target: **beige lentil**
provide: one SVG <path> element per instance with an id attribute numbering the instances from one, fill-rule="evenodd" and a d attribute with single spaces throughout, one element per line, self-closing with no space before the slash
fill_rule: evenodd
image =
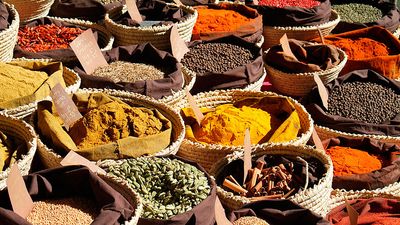
<path id="1" fill-rule="evenodd" d="M 266 221 L 253 216 L 244 216 L 246 217 L 242 217 L 235 221 L 234 221 L 233 225 L 269 225 Z"/>
<path id="2" fill-rule="evenodd" d="M 82 197 L 69 197 L 71 198 L 51 199 L 40 201 L 34 202 L 33 210 L 31 211 L 26 220 L 34 225 L 87 225 L 91 224 L 96 216 L 98 215 L 99 211 L 94 201 L 88 198 Z"/>
<path id="3" fill-rule="evenodd" d="M 120 61 L 115 61 L 106 66 L 100 67 L 95 70 L 92 75 L 96 76 L 109 78 L 115 82 L 134 82 L 142 80 L 153 80 L 160 79 L 164 78 L 164 74 L 162 71 L 151 65 L 147 65 L 142 63 L 135 63 Z"/>

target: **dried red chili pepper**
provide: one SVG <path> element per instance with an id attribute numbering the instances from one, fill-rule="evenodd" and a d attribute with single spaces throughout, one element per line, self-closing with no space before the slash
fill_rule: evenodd
<path id="1" fill-rule="evenodd" d="M 261 5 L 273 6 L 276 7 L 281 8 L 289 6 L 295 7 L 310 8 L 320 5 L 320 2 L 316 0 L 260 0 L 258 4 Z"/>
<path id="2" fill-rule="evenodd" d="M 68 48 L 70 43 L 78 36 L 84 31 L 80 28 L 68 27 L 63 27 L 52 24 L 50 25 L 40 25 L 32 27 L 23 27 L 19 29 L 18 36 L 18 44 L 23 50 L 31 52 L 37 52 L 49 50 L 60 49 L 64 49 Z"/>

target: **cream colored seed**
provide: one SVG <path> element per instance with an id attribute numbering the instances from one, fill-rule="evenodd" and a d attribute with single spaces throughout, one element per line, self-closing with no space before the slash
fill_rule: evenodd
<path id="1" fill-rule="evenodd" d="M 27 221 L 35 225 L 87 225 L 91 224 L 96 216 L 98 215 L 99 211 L 94 201 L 90 199 L 82 197 L 73 197 L 71 198 L 53 199 L 42 201 L 34 202 L 34 206 L 33 209 L 27 218 Z"/>
<path id="2" fill-rule="evenodd" d="M 233 224 L 236 225 L 269 225 L 266 221 L 253 216 L 244 216 L 246 217 L 242 217 L 235 221 L 234 222 Z"/>

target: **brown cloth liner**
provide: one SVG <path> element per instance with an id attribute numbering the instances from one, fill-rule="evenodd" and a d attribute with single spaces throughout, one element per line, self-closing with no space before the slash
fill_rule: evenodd
<path id="1" fill-rule="evenodd" d="M 233 35 L 238 36 L 249 42 L 256 43 L 261 40 L 263 28 L 262 20 L 262 16 L 254 9 L 242 4 L 220 3 L 218 4 L 210 4 L 202 6 L 198 6 L 194 7 L 197 9 L 201 8 L 218 9 L 232 10 L 237 12 L 244 16 L 253 19 L 250 21 L 240 26 L 237 30 L 233 31 L 228 31 L 224 32 L 218 31 L 212 32 L 208 32 L 192 33 L 192 40 L 200 40 L 207 41 L 215 39 Z"/>
<path id="2" fill-rule="evenodd" d="M 313 26 L 322 24 L 328 22 L 330 18 L 331 14 L 331 4 L 329 0 L 320 0 L 320 5 L 311 8 L 291 7 L 285 7 L 281 8 L 270 6 L 261 6 L 259 5 L 255 6 L 253 5 L 263 17 L 263 22 L 264 26 Z"/>
<path id="3" fill-rule="evenodd" d="M 13 18 L 10 16 L 8 10 L 6 6 L 3 2 L 2 0 L 0 2 L 0 31 L 2 31 L 8 28 L 9 24 L 10 25 Z"/>
<path id="4" fill-rule="evenodd" d="M 106 12 L 115 7 L 120 6 L 123 4 L 118 2 L 109 4 L 103 4 L 97 0 L 55 0 L 53 4 L 50 9 L 49 16 L 52 16 L 64 18 L 76 18 L 89 21 L 96 22 L 104 19 Z"/>
<path id="5" fill-rule="evenodd" d="M 34 53 L 24 50 L 17 44 L 14 49 L 14 58 L 23 58 L 46 59 L 52 59 L 63 62 L 66 66 L 70 66 L 70 62 L 72 61 L 76 63 L 77 59 L 75 54 L 69 46 L 67 49 L 62 49 L 48 50 Z M 71 27 L 80 28 L 83 30 L 89 29 L 87 27 L 76 25 L 70 23 L 57 20 L 52 18 L 45 17 L 41 18 L 31 21 L 23 26 L 33 27 L 39 25 L 54 24 L 58 26 Z M 96 40 L 98 40 L 99 48 L 103 48 L 106 43 L 99 42 L 98 35 L 98 30 L 92 29 Z"/>
<path id="6" fill-rule="evenodd" d="M 142 5 L 138 7 L 140 13 L 143 21 L 160 21 L 151 26 L 170 25 L 182 21 L 188 18 L 189 14 L 183 10 L 179 7 L 172 5 L 167 5 L 165 2 L 157 0 L 147 0 L 149 1 L 144 1 Z M 132 20 L 128 12 L 123 13 L 120 17 L 112 19 L 117 23 L 129 26 L 139 26 L 139 22 Z"/>
<path id="7" fill-rule="evenodd" d="M 377 198 L 364 199 L 352 200 L 348 202 L 359 214 L 357 224 L 362 225 L 374 225 L 383 224 L 378 221 L 387 221 L 385 224 L 390 224 L 388 220 L 396 221 L 395 225 L 400 221 L 399 217 L 400 211 L 400 205 L 398 200 L 382 198 L 377 197 Z M 327 216 L 328 221 L 333 225 L 349 225 L 350 223 L 349 217 L 346 209 L 346 205 L 342 204 L 331 211 Z M 379 215 L 378 213 L 383 213 Z"/>
<path id="8" fill-rule="evenodd" d="M 172 93 L 182 90 L 183 83 L 184 83 L 180 66 L 177 60 L 170 53 L 156 49 L 153 45 L 146 43 L 147 44 L 134 45 L 117 47 L 103 53 L 106 60 L 109 63 L 116 61 L 123 61 L 148 64 L 153 65 L 162 70 L 165 74 L 164 79 L 152 80 L 143 80 L 130 83 L 126 82 L 115 82 L 108 78 L 89 75 L 85 73 L 81 65 L 73 69 L 78 73 L 82 80 L 81 86 L 84 88 L 101 88 L 123 90 L 138 93 L 158 99 L 167 96 L 172 95 Z"/>
<path id="9" fill-rule="evenodd" d="M 364 123 L 364 122 L 328 114 L 323 106 L 317 87 L 314 87 L 308 95 L 303 100 L 303 104 L 311 115 L 316 124 L 340 131 L 359 134 L 369 134 L 395 136 L 400 136 L 400 114 L 397 115 L 389 121 L 386 121 L 381 124 Z M 329 94 L 333 88 L 338 87 L 345 83 L 358 81 L 363 82 L 371 82 L 379 84 L 386 87 L 390 87 L 396 94 L 400 94 L 400 84 L 396 81 L 387 78 L 371 70 L 357 70 L 340 77 L 330 82 L 325 85 L 326 88 Z"/>
<path id="10" fill-rule="evenodd" d="M 297 60 L 289 56 L 284 54 L 281 45 L 277 45 L 272 47 L 267 53 L 265 57 L 265 61 L 268 65 L 272 66 L 281 71 L 289 73 L 302 73 L 315 72 L 329 69 L 334 67 L 338 65 L 344 58 L 339 59 L 339 53 L 336 47 L 332 45 L 328 45 L 316 44 L 311 42 L 295 40 L 296 39 L 289 39 L 289 44 L 291 49 Z"/>
<path id="11" fill-rule="evenodd" d="M 74 151 L 88 159 L 94 161 L 106 159 L 114 159 L 134 157 L 138 157 L 143 155 L 154 154 L 169 146 L 171 141 L 172 123 L 166 118 L 156 109 L 150 109 L 154 114 L 163 124 L 162 130 L 160 133 L 143 137 L 128 136 L 109 143 L 83 149 L 77 147 L 71 138 L 71 137 L 64 129 L 52 107 L 52 102 L 48 101 L 42 101 L 38 103 L 37 118 L 37 127 L 39 132 L 44 138 L 49 143 L 58 150 L 57 154 L 65 155 L 70 151 Z M 72 97 L 80 112 L 84 115 L 88 109 L 92 109 L 111 102 L 117 102 L 121 104 L 128 105 L 117 98 L 106 95 L 102 93 L 82 93 L 78 94 L 74 94 Z"/>
<path id="12" fill-rule="evenodd" d="M 292 156 L 282 155 L 267 155 L 267 154 L 257 158 L 253 157 L 252 160 L 252 168 L 254 168 L 258 161 L 262 161 L 266 163 L 264 167 L 265 168 L 273 166 L 277 166 L 280 164 L 286 165 L 292 161 L 294 165 L 294 174 L 300 178 L 304 182 L 300 183 L 296 181 L 289 187 L 297 189 L 295 190 L 292 195 L 296 194 L 298 191 L 302 191 L 304 188 L 307 171 L 303 163 L 299 160 Z M 241 184 L 243 184 L 243 167 L 244 163 L 243 159 L 237 159 L 225 165 L 223 169 L 219 173 L 214 176 L 216 180 L 217 185 L 222 187 L 222 183 L 227 176 L 231 175 Z M 324 166 L 320 161 L 315 158 L 311 157 L 307 158 L 301 157 L 308 162 L 308 173 L 309 179 L 308 188 L 312 187 L 319 182 L 326 170 Z"/>
<path id="13" fill-rule="evenodd" d="M 215 211 L 216 191 L 216 186 L 215 182 L 205 170 L 204 168 L 197 163 L 193 161 L 187 160 L 178 156 L 174 155 L 164 156 L 171 159 L 177 159 L 183 162 L 194 166 L 205 174 L 209 182 L 210 187 L 211 191 L 207 198 L 194 207 L 190 210 L 186 212 L 172 217 L 167 220 L 140 218 L 138 224 L 139 225 L 211 225 L 215 223 Z"/>
<path id="14" fill-rule="evenodd" d="M 342 75 L 350 72 L 355 70 L 366 69 L 370 69 L 375 71 L 379 73 L 392 79 L 396 79 L 400 77 L 400 40 L 387 30 L 378 26 L 368 27 L 369 28 L 360 29 L 339 34 L 326 36 L 325 40 L 331 41 L 343 38 L 358 39 L 356 38 L 366 37 L 375 40 L 384 44 L 389 48 L 391 52 L 389 56 L 382 56 L 359 60 L 354 60 L 348 59 L 343 69 L 339 74 Z M 320 42 L 320 38 L 317 38 L 312 41 Z"/>
<path id="15" fill-rule="evenodd" d="M 254 60 L 250 63 L 222 73 L 217 73 L 211 72 L 203 74 L 196 74 L 196 81 L 191 91 L 192 95 L 201 92 L 222 89 L 242 88 L 250 84 L 255 82 L 261 78 L 264 72 L 264 65 L 262 56 L 262 52 L 261 48 L 257 47 L 252 43 L 246 41 L 239 37 L 235 36 L 229 36 L 221 38 L 217 39 L 208 41 L 196 41 L 188 43 L 188 48 L 193 47 L 201 43 L 225 43 L 237 45 L 245 48 L 250 50 L 254 56 Z"/>
<path id="16" fill-rule="evenodd" d="M 289 200 L 265 200 L 244 205 L 242 208 L 229 213 L 227 213 L 227 217 L 232 223 L 242 217 L 249 216 L 255 216 L 266 221 L 271 225 L 291 225 L 298 224 L 301 220 L 301 224 L 314 225 L 327 225 L 331 224 L 320 216 L 296 204 Z"/>
<path id="17" fill-rule="evenodd" d="M 343 21 L 340 21 L 338 25 L 333 29 L 332 33 L 336 34 L 367 27 L 376 26 L 380 26 L 388 30 L 393 33 L 395 32 L 400 25 L 400 13 L 396 6 L 395 0 L 384 1 L 380 0 L 363 0 L 362 2 L 354 0 L 335 0 L 331 2 L 335 5 L 354 3 L 359 3 L 371 5 L 381 10 L 383 14 L 382 18 L 376 21 L 367 23 L 351 23 Z"/>
<path id="18" fill-rule="evenodd" d="M 54 198 L 60 198 L 80 196 L 92 198 L 97 204 L 101 210 L 98 215 L 91 224 L 96 225 L 109 224 L 118 225 L 127 221 L 134 215 L 135 209 L 121 194 L 110 186 L 103 180 L 84 166 L 67 166 L 44 170 L 23 177 L 26 186 L 30 195 L 34 201 L 39 201 Z M 30 223 L 12 211 L 7 189 L 0 192 L 0 220 L 2 224 L 13 225 L 32 225 Z"/>
<path id="19" fill-rule="evenodd" d="M 376 140 L 368 138 L 355 139 L 339 137 L 325 140 L 323 142 L 325 149 L 336 146 L 348 147 L 368 152 L 369 153 L 380 156 L 384 158 L 384 163 L 382 169 L 365 174 L 356 174 L 348 176 L 334 176 L 333 181 L 333 189 L 358 190 L 371 190 L 384 187 L 399 181 L 400 175 L 400 159 L 390 163 L 390 152 L 400 151 L 400 147 L 394 144 L 380 142 Z"/>

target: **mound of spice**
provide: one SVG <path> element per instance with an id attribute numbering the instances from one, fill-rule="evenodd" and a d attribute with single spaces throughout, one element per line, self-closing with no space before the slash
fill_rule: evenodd
<path id="1" fill-rule="evenodd" d="M 294 166 L 293 162 L 289 162 L 286 166 L 282 164 L 275 166 L 264 168 L 266 162 L 258 161 L 256 167 L 248 170 L 248 174 L 246 178 L 247 182 L 243 185 L 241 185 L 237 182 L 233 176 L 227 176 L 223 182 L 223 187 L 236 193 L 247 197 L 252 201 L 258 201 L 270 199 L 277 199 L 286 198 L 290 196 L 295 190 L 294 186 L 295 179 L 294 170 Z"/>
<path id="2" fill-rule="evenodd" d="M 320 1 L 316 0 L 260 0 L 258 4 L 259 5 L 263 5 L 276 7 L 280 8 L 287 7 L 292 7 L 311 8 L 320 5 Z"/>
<path id="3" fill-rule="evenodd" d="M 128 106 L 128 105 L 114 101 L 109 103 L 102 105 L 97 108 L 93 109 L 88 112 L 70 128 L 69 133 L 70 136 L 79 149 L 85 149 L 117 141 L 118 140 L 129 136 L 138 137 L 144 137 L 160 133 L 164 128 L 163 124 L 159 118 L 158 119 L 152 110 L 145 108 L 137 108 Z"/>
<path id="4" fill-rule="evenodd" d="M 31 52 L 37 52 L 49 50 L 62 49 L 67 49 L 72 41 L 84 31 L 80 28 L 70 27 L 58 26 L 54 24 L 47 24 L 45 25 L 40 25 L 32 27 L 27 26 L 19 28 L 18 35 L 18 44 L 23 50 Z"/>
<path id="5" fill-rule="evenodd" d="M 48 74 L 46 72 L 29 70 L 24 68 L 20 66 L 0 62 L 0 77 L 1 81 L 0 99 L 0 103 L 25 96 L 33 94 L 48 78 Z"/>
<path id="6" fill-rule="evenodd" d="M 167 219 L 171 217 L 188 211 L 207 198 L 211 190 L 208 180 L 204 172 L 198 169 L 194 166 L 183 162 L 177 159 L 149 157 L 141 157 L 141 158 L 121 160 L 116 164 L 109 167 L 109 173 L 127 180 L 128 184 L 143 198 L 144 210 L 142 217 L 146 218 L 163 219 Z"/>
<path id="7" fill-rule="evenodd" d="M 350 23 L 368 23 L 376 21 L 382 18 L 383 14 L 381 10 L 371 5 L 359 3 L 350 3 L 348 4 L 334 4 L 333 3 L 332 8 L 337 11 L 340 16 L 342 21 Z"/>
<path id="8" fill-rule="evenodd" d="M 350 60 L 359 60 L 371 58 L 379 56 L 386 56 L 390 55 L 391 50 L 384 44 L 375 40 L 368 38 L 361 38 L 353 39 L 345 38 L 341 38 L 336 40 L 326 40 L 326 43 L 334 45 L 345 51 Z"/>
<path id="9" fill-rule="evenodd" d="M 233 225 L 269 225 L 265 220 L 257 218 L 258 217 L 252 216 L 244 216 L 233 222 Z"/>
<path id="10" fill-rule="evenodd" d="M 329 95 L 328 102 L 328 114 L 335 115 L 368 123 L 379 124 L 395 117 L 400 111 L 400 96 L 391 89 L 375 83 L 367 82 L 360 82 L 348 82 L 334 88 Z"/>
<path id="11" fill-rule="evenodd" d="M 195 72 L 199 76 L 206 73 L 211 72 L 218 73 L 222 73 L 250 63 L 254 60 L 254 54 L 250 50 L 240 46 L 232 44 L 224 43 L 204 43 L 198 44 L 191 48 L 189 52 L 185 54 L 182 60 L 182 64 L 191 70 Z"/>
<path id="12" fill-rule="evenodd" d="M 205 33 L 219 31 L 234 31 L 247 22 L 251 21 L 251 19 L 233 10 L 220 9 L 198 8 L 198 17 L 192 33 L 195 34 Z"/>
<path id="13" fill-rule="evenodd" d="M 367 152 L 355 149 L 349 147 L 333 146 L 326 150 L 327 154 L 332 158 L 334 169 L 334 176 L 347 176 L 355 174 L 362 174 L 369 173 L 373 171 L 378 170 L 382 168 L 382 164 L 378 157 L 370 154 Z"/>
<path id="14" fill-rule="evenodd" d="M 136 63 L 121 61 L 115 61 L 106 66 L 103 66 L 96 69 L 91 75 L 96 76 L 108 78 L 115 82 L 134 82 L 142 80 L 155 80 L 164 78 L 164 72 L 151 65 L 147 65 L 142 63 Z"/>
<path id="15" fill-rule="evenodd" d="M 54 199 L 50 199 L 39 201 L 33 203 L 33 208 L 27 218 L 28 222 L 34 225 L 50 225 L 59 224 L 82 225 L 87 225 L 91 224 L 99 213 L 99 210 L 95 202 L 91 199 L 84 197 L 67 197 L 69 198 Z"/>
<path id="16" fill-rule="evenodd" d="M 198 126 L 193 129 L 193 133 L 197 140 L 198 141 L 213 144 L 217 144 L 239 146 L 243 144 L 245 132 L 247 128 L 250 129 L 251 142 L 254 144 L 258 144 L 271 129 L 271 115 L 267 112 L 261 109 L 244 106 L 239 109 L 231 104 L 225 104 L 216 107 L 214 111 L 207 113 L 201 123 L 200 127 Z"/>

